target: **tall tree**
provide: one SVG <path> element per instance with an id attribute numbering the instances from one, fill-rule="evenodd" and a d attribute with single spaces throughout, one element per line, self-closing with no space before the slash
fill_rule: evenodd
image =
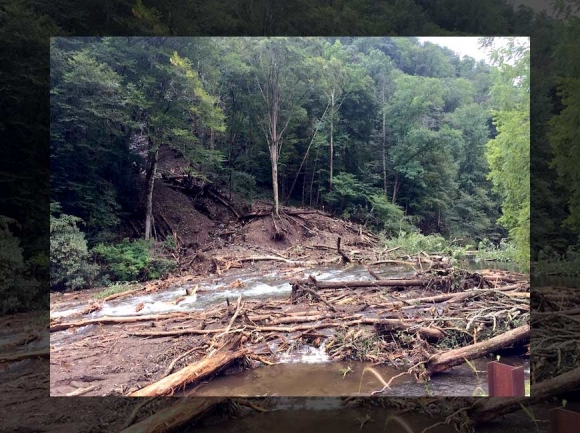
<path id="1" fill-rule="evenodd" d="M 510 230 L 510 235 L 517 245 L 519 258 L 524 262 L 529 261 L 530 211 L 530 56 L 529 45 L 517 43 L 514 38 L 510 38 L 504 47 L 493 47 L 493 39 L 482 39 L 482 45 L 492 45 L 491 57 L 498 67 L 492 92 L 492 98 L 495 108 L 493 112 L 493 121 L 498 133 L 488 144 L 487 157 L 490 167 L 489 177 L 502 197 L 502 215 L 499 222 Z"/>
<path id="2" fill-rule="evenodd" d="M 279 215 L 279 200 L 278 163 L 283 143 L 283 139 L 298 102 L 305 93 L 303 86 L 303 78 L 299 69 L 302 55 L 298 47 L 294 45 L 286 38 L 269 38 L 265 39 L 250 39 L 253 48 L 250 59 L 252 66 L 252 74 L 264 104 L 262 119 L 260 125 L 267 142 L 270 156 L 274 207 L 274 214 Z"/>

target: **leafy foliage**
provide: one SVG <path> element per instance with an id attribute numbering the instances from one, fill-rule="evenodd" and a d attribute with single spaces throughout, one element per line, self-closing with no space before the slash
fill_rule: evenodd
<path id="1" fill-rule="evenodd" d="M 491 169 L 489 177 L 502 197 L 502 215 L 499 222 L 510 230 L 510 235 L 518 247 L 518 257 L 521 262 L 529 262 L 530 258 L 530 134 L 529 88 L 530 80 L 529 46 L 518 45 L 511 38 L 507 46 L 492 51 L 492 56 L 500 67 L 496 73 L 496 82 L 492 90 L 493 100 L 498 108 L 493 110 L 494 120 L 498 135 L 488 143 L 487 158 Z"/>
<path id="2" fill-rule="evenodd" d="M 104 271 L 111 281 L 142 281 L 150 279 L 157 279 L 166 275 L 175 265 L 174 261 L 162 257 L 154 251 L 154 244 L 150 241 L 146 241 L 141 239 L 132 241 L 125 239 L 117 244 L 98 244 L 91 251 L 96 254 L 98 262 L 102 263 Z"/>
<path id="3" fill-rule="evenodd" d="M 52 202 L 51 207 L 52 213 L 60 213 L 60 215 L 51 215 L 50 226 L 50 241 L 51 253 L 50 257 L 51 287 L 57 289 L 70 289 L 74 290 L 90 286 L 97 272 L 97 267 L 89 262 L 90 256 L 84 234 L 80 231 L 77 225 L 81 220 L 77 217 L 65 214 L 60 212 L 60 208 L 58 204 Z"/>
<path id="4" fill-rule="evenodd" d="M 369 187 L 358 180 L 354 175 L 347 173 L 341 173 L 334 177 L 334 190 L 326 195 L 326 199 L 330 204 L 334 205 L 336 210 L 341 213 L 343 217 L 352 219 L 364 224 L 369 224 L 372 228 L 392 233 L 400 229 L 400 224 L 404 224 L 406 229 L 408 227 L 403 210 L 389 202 L 382 191 L 378 188 Z"/>

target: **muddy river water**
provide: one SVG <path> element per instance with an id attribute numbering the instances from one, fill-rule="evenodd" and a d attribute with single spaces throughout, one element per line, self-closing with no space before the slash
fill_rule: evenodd
<path id="1" fill-rule="evenodd" d="M 304 346 L 298 349 L 278 354 L 276 364 L 257 368 L 230 375 L 223 375 L 184 391 L 184 395 L 215 396 L 332 396 L 365 395 L 382 388 L 378 375 L 386 382 L 402 371 L 386 366 L 376 366 L 362 362 L 330 362 L 322 343 L 319 347 Z M 290 280 L 297 278 L 305 278 L 312 274 L 318 280 L 369 280 L 368 270 L 361 266 L 351 265 L 343 267 L 330 267 L 315 269 L 291 268 L 283 272 L 277 271 L 258 272 L 250 266 L 239 271 L 163 291 L 113 300 L 104 304 L 101 309 L 85 317 L 146 315 L 180 311 L 193 312 L 206 309 L 229 300 L 233 302 L 241 295 L 243 299 L 288 298 L 291 292 Z M 486 365 L 489 359 L 474 360 L 471 366 L 464 364 L 444 373 L 436 375 L 426 384 L 416 383 L 414 379 L 405 375 L 394 380 L 389 388 L 381 395 L 392 396 L 472 396 L 487 393 L 487 378 Z M 56 347 L 76 341 L 92 333 L 96 325 L 90 325 L 71 331 L 56 332 L 51 335 L 51 346 Z M 397 266 L 386 266 L 378 269 L 378 274 L 386 278 L 409 278 L 415 273 L 412 268 Z M 50 312 L 52 317 L 65 317 L 81 311 L 86 305 L 62 304 Z M 501 362 L 524 367 L 526 379 L 529 379 L 529 359 L 520 357 L 508 358 L 503 357 Z M 185 294 L 185 288 L 193 288 L 197 285 L 197 292 L 176 305 L 170 301 Z M 467 267 L 473 269 L 494 267 L 487 263 L 483 265 L 471 263 Z M 135 308 L 141 304 L 145 305 L 138 313 Z"/>

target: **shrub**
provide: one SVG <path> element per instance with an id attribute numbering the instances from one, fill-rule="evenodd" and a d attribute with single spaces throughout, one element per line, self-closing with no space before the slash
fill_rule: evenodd
<path id="1" fill-rule="evenodd" d="M 89 262 L 90 255 L 87 247 L 87 243 L 84 235 L 79 229 L 77 224 L 83 221 L 79 218 L 71 215 L 62 214 L 59 216 L 50 215 L 50 246 L 51 252 L 50 256 L 51 288 L 58 289 L 70 289 L 74 290 L 87 287 L 91 284 L 98 271 L 98 266 Z M 58 205 L 52 204 L 51 207 L 53 211 L 60 211 Z"/>
<path id="2" fill-rule="evenodd" d="M 115 244 L 98 244 L 93 249 L 98 261 L 102 264 L 108 278 L 114 281 L 143 281 L 151 279 L 157 279 L 163 277 L 175 267 L 176 263 L 172 260 L 166 259 L 155 253 L 154 248 L 154 244 L 152 241 L 124 239 L 122 242 Z"/>
<path id="3" fill-rule="evenodd" d="M 412 227 L 405 216 L 404 211 L 398 206 L 390 202 L 381 189 L 369 186 L 357 179 L 354 175 L 347 173 L 341 173 L 333 178 L 333 191 L 325 196 L 326 201 L 336 210 L 341 213 L 343 218 L 350 219 L 365 225 L 369 225 L 378 230 L 383 230 L 390 234 L 396 233 L 401 229 L 409 230 Z"/>
<path id="4" fill-rule="evenodd" d="M 20 311 L 29 307 L 34 297 L 38 295 L 39 290 L 39 286 L 35 280 L 26 277 L 26 264 L 23 257 L 23 252 L 18 239 L 14 235 L 10 229 L 10 225 L 16 225 L 16 221 L 0 215 L 0 314 L 6 314 Z"/>
<path id="5" fill-rule="evenodd" d="M 397 237 L 388 238 L 383 240 L 386 249 L 399 248 L 399 253 L 413 255 L 423 252 L 430 253 L 452 253 L 453 248 L 450 243 L 439 234 L 423 235 L 415 230 L 410 232 L 400 231 Z"/>

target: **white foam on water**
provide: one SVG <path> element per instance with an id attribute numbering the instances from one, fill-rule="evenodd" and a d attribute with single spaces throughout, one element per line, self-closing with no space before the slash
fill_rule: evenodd
<path id="1" fill-rule="evenodd" d="M 268 294 L 273 293 L 286 293 L 291 291 L 293 289 L 289 283 L 285 283 L 277 286 L 273 286 L 268 284 L 262 283 L 242 292 L 242 296 L 259 296 Z"/>
<path id="2" fill-rule="evenodd" d="M 159 300 L 162 299 L 175 299 L 176 295 L 157 297 L 155 301 L 151 296 L 135 299 L 128 303 L 113 305 L 105 305 L 100 310 L 93 313 L 91 317 L 112 316 L 131 316 L 153 314 L 166 313 L 192 310 L 192 306 L 196 304 L 199 295 L 195 294 L 192 296 L 187 296 L 180 302 L 177 305 L 170 301 Z M 144 306 L 140 311 L 136 312 L 136 307 L 142 303 Z"/>
<path id="3" fill-rule="evenodd" d="M 328 280 L 333 278 L 340 272 L 336 270 L 332 270 L 334 271 L 323 272 L 319 273 L 318 272 L 314 272 L 310 274 L 309 274 L 305 277 L 308 278 L 311 276 L 315 278 L 320 281 L 321 280 Z"/>
<path id="4" fill-rule="evenodd" d="M 67 317 L 75 314 L 81 311 L 83 307 L 77 307 L 79 308 L 75 308 L 61 311 L 57 312 L 52 312 L 50 313 L 50 317 L 51 319 L 58 318 Z"/>
<path id="5" fill-rule="evenodd" d="M 309 363 L 307 364 L 326 363 L 331 361 L 325 350 L 326 341 L 324 341 L 322 345 L 318 348 L 311 346 L 304 346 L 297 350 L 291 351 L 289 350 L 279 356 L 278 363 Z"/>

